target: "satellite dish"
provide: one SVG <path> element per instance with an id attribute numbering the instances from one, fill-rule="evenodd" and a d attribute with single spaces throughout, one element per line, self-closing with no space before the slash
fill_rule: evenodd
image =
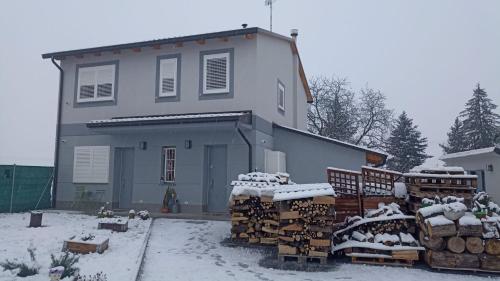
<path id="1" fill-rule="evenodd" d="M 272 31 L 272 9 L 273 3 L 274 3 L 278 0 L 265 0 L 265 5 L 270 7 L 270 31 Z"/>

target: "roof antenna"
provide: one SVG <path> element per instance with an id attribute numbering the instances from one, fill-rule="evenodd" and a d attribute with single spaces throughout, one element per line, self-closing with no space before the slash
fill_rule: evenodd
<path id="1" fill-rule="evenodd" d="M 247 28 L 248 24 L 244 23 L 240 26 L 242 26 L 242 28 Z"/>
<path id="2" fill-rule="evenodd" d="M 277 2 L 275 1 L 277 0 L 265 0 L 265 5 L 270 7 L 270 30 L 272 33 L 272 9 L 273 3 Z"/>

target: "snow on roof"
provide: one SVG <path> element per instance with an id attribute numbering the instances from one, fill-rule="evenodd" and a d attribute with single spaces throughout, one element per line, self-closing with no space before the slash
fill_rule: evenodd
<path id="1" fill-rule="evenodd" d="M 455 158 L 466 157 L 474 155 L 478 155 L 487 153 L 496 152 L 500 155 L 500 148 L 495 146 L 491 147 L 490 147 L 472 150 L 454 153 L 446 154 L 440 157 L 441 160 L 451 159 Z"/>
<path id="2" fill-rule="evenodd" d="M 274 195 L 273 201 L 280 201 L 296 199 L 308 198 L 318 196 L 336 196 L 335 191 L 329 183 L 317 183 L 313 184 L 298 184 L 289 186 L 281 187 L 275 190 Z"/>
<path id="3" fill-rule="evenodd" d="M 92 120 L 87 123 L 91 124 L 114 123 L 130 122 L 147 121 L 161 121 L 170 120 L 191 119 L 210 118 L 231 117 L 235 117 L 242 116 L 248 114 L 248 112 L 227 112 L 223 113 L 211 113 L 189 114 L 167 115 L 151 116 L 129 117 L 121 118 L 117 118 L 96 120 Z"/>
<path id="4" fill-rule="evenodd" d="M 378 250 L 398 251 L 401 250 L 418 250 L 422 251 L 426 249 L 423 247 L 404 246 L 400 245 L 387 246 L 382 243 L 362 242 L 352 240 L 348 240 L 348 241 L 342 243 L 334 246 L 332 248 L 332 253 L 336 251 L 342 250 L 348 248 L 368 248 Z"/>
<path id="5" fill-rule="evenodd" d="M 323 136 L 309 132 L 286 126 L 279 125 L 275 125 L 281 128 L 283 128 L 287 130 L 294 131 L 299 133 L 308 135 L 328 141 L 337 143 L 341 145 L 347 146 L 358 149 L 375 153 L 387 156 L 388 154 L 382 151 L 376 149 L 368 148 L 364 146 L 357 145 L 350 143 L 331 138 Z"/>

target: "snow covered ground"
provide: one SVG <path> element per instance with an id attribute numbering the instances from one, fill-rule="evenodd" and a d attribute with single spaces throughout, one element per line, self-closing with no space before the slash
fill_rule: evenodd
<path id="1" fill-rule="evenodd" d="M 35 252 L 37 260 L 41 267 L 38 275 L 25 278 L 16 277 L 8 271 L 4 271 L 0 268 L 0 281 L 21 280 L 25 281 L 42 280 L 48 280 L 48 270 L 50 263 L 50 253 L 60 256 L 63 245 L 63 241 L 74 235 L 84 232 L 102 235 L 109 235 L 109 248 L 102 254 L 95 254 L 81 255 L 77 265 L 82 275 L 94 274 L 101 271 L 107 275 L 109 281 L 135 281 L 135 274 L 142 256 L 141 249 L 145 244 L 145 239 L 152 220 L 143 221 L 139 219 L 129 220 L 129 230 L 124 233 L 119 233 L 97 229 L 98 219 L 94 216 L 90 216 L 68 212 L 48 212 L 43 215 L 42 228 L 28 228 L 29 220 L 29 213 L 11 214 L 0 214 L 0 262 L 4 262 L 7 258 L 11 260 L 15 258 L 29 260 L 27 249 L 31 245 L 36 248 Z"/>
<path id="2" fill-rule="evenodd" d="M 264 268 L 258 264 L 263 255 L 260 250 L 238 247 L 234 248 L 223 246 L 219 243 L 226 238 L 230 232 L 230 226 L 228 222 L 212 221 L 199 221 L 158 219 L 154 221 L 148 247 L 146 252 L 145 263 L 140 281 L 189 280 L 201 281 L 206 280 L 218 280 L 223 281 L 236 280 L 240 281 L 247 280 L 265 281 L 278 280 L 295 281 L 293 280 L 322 281 L 326 280 L 379 281 L 395 280 L 402 281 L 416 281 L 429 280 L 452 281 L 500 280 L 500 278 L 483 277 L 465 274 L 453 274 L 433 272 L 422 269 L 345 264 L 337 264 L 331 272 L 310 272 L 288 271 Z"/>

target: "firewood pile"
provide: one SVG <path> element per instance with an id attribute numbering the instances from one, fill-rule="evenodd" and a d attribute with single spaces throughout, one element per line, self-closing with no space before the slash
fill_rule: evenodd
<path id="1" fill-rule="evenodd" d="M 279 203 L 280 220 L 278 234 L 279 234 L 278 249 L 278 253 L 280 260 L 285 260 L 285 258 L 298 258 L 306 257 L 309 259 L 319 259 L 321 263 L 325 263 L 330 251 L 332 227 L 335 216 L 335 212 L 334 208 L 336 195 L 331 185 L 327 183 L 322 184 L 305 184 L 282 188 L 276 190 L 274 196 L 274 201 Z"/>
<path id="2" fill-rule="evenodd" d="M 421 203 L 426 206 L 417 211 L 417 222 L 420 228 L 419 239 L 422 244 L 427 250 L 425 258 L 428 265 L 434 268 L 500 272 L 500 209 L 498 205 L 492 202 L 486 193 L 480 192 L 473 197 L 473 209 L 466 207 L 464 198 L 451 197 L 428 199 Z"/>
<path id="3" fill-rule="evenodd" d="M 252 173 L 239 175 L 238 180 L 231 183 L 233 187 L 230 199 L 230 208 L 232 228 L 231 229 L 231 238 L 236 241 L 240 242 L 244 242 L 276 245 L 278 240 L 279 213 L 276 205 L 273 201 L 274 190 L 278 187 L 287 185 L 290 183 L 288 175 L 283 173 L 275 174 L 257 173 Z"/>
<path id="4" fill-rule="evenodd" d="M 413 235 L 416 229 L 414 216 L 406 215 L 400 210 L 400 206 L 396 203 L 392 203 L 388 205 L 381 203 L 379 208 L 367 211 L 364 218 L 357 216 L 349 217 L 339 230 L 335 231 L 332 238 L 333 246 L 332 253 L 340 255 L 344 254 L 350 257 L 353 263 L 379 264 L 391 265 L 395 264 L 400 265 L 412 265 L 419 257 L 418 251 L 425 250 L 420 245 Z"/>
<path id="5" fill-rule="evenodd" d="M 469 207 L 471 206 L 475 190 L 477 186 L 477 176 L 473 175 L 467 175 L 462 167 L 447 167 L 433 168 L 417 167 L 408 173 L 404 174 L 405 180 L 409 195 L 409 201 L 408 205 L 411 212 L 415 213 L 422 205 L 422 199 L 427 198 L 454 196 L 464 198 L 464 204 Z"/>

